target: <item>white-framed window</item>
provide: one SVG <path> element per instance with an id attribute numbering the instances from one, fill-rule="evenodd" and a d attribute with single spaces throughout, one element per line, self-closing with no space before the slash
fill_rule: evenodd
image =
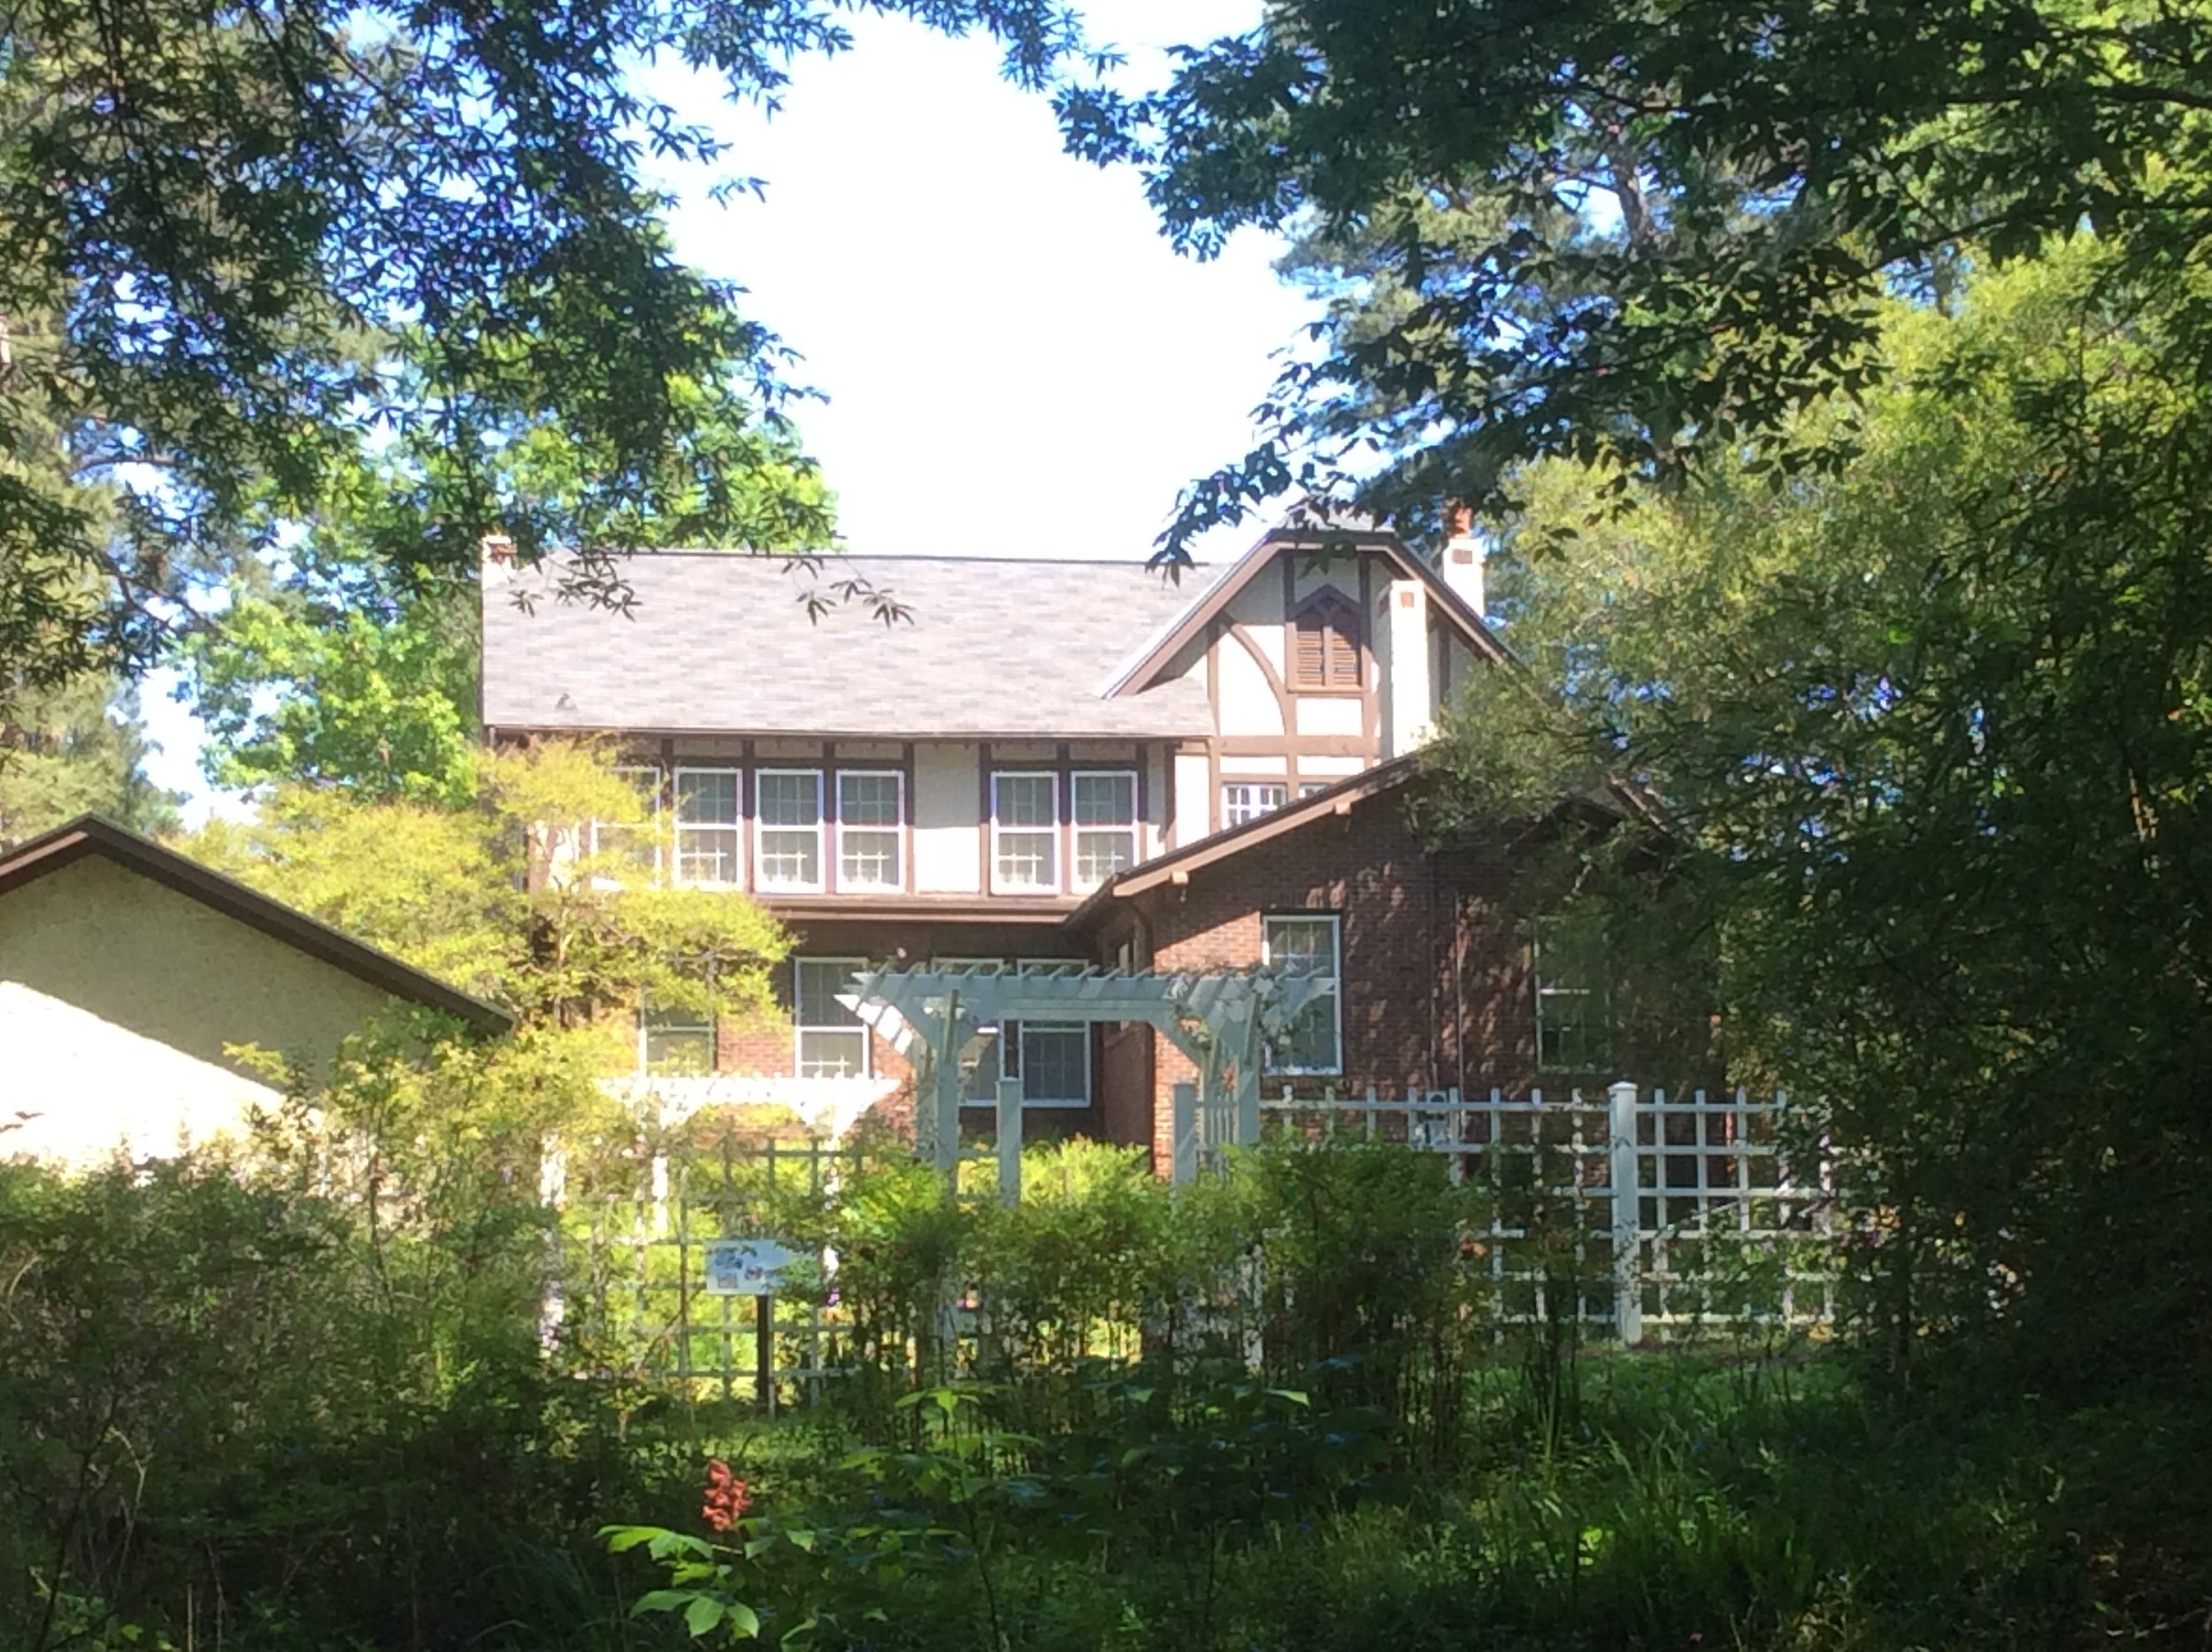
<path id="1" fill-rule="evenodd" d="M 1223 826 L 1227 827 L 1239 826 L 1263 817 L 1282 808 L 1287 801 L 1287 788 L 1285 783 L 1239 782 L 1224 785 L 1222 805 Z"/>
<path id="2" fill-rule="evenodd" d="M 1073 857 L 1074 886 L 1082 891 L 1097 887 L 1120 869 L 1135 864 L 1138 858 L 1137 774 L 1133 772 L 1079 772 L 1071 776 L 1071 805 L 1074 828 Z"/>
<path id="3" fill-rule="evenodd" d="M 757 821 L 756 861 L 757 887 L 764 891 L 818 892 L 824 887 L 823 774 L 819 769 L 761 769 L 756 773 Z"/>
<path id="4" fill-rule="evenodd" d="M 1342 1035 L 1340 1005 L 1340 918 L 1334 914 L 1265 915 L 1263 919 L 1263 963 L 1292 976 L 1319 979 L 1327 984 L 1286 1027 L 1270 1036 L 1263 1064 L 1268 1072 L 1289 1074 L 1335 1074 L 1342 1072 Z"/>
<path id="5" fill-rule="evenodd" d="M 1538 1064 L 1540 1072 L 1591 1075 L 1601 1072 L 1611 1063 L 1610 972 L 1607 934 L 1602 916 L 1588 911 L 1541 917 L 1535 920 L 1533 957 L 1535 983 Z"/>
<path id="6" fill-rule="evenodd" d="M 1088 1107 L 1092 1098 L 1091 1039 L 1087 1023 L 1012 1022 L 979 1026 L 974 1063 L 966 1074 L 963 1098 L 970 1106 L 995 1103 L 998 1081 L 1003 1078 L 1020 1077 L 1025 1082 L 1025 1106 L 1066 1109 Z M 1086 966 L 1081 961 L 1064 959 L 1024 959 L 1016 964 L 987 959 L 952 958 L 937 960 L 937 967 L 1028 976 L 1079 974 Z"/>
<path id="7" fill-rule="evenodd" d="M 1299 784 L 1298 794 L 1300 799 L 1309 798 L 1325 789 L 1333 782 L 1320 780 L 1304 780 Z"/>
<path id="8" fill-rule="evenodd" d="M 995 772 L 991 775 L 993 882 L 995 890 L 1014 892 L 1057 892 L 1060 887 L 1058 863 L 1058 775 L 1049 772 Z"/>
<path id="9" fill-rule="evenodd" d="M 657 881 L 661 872 L 661 771 L 656 766 L 618 765 L 612 771 L 637 789 L 645 815 L 641 822 L 592 821 L 589 836 L 589 855 L 602 862 L 607 877 L 620 879 L 637 877 L 646 881 Z"/>
<path id="10" fill-rule="evenodd" d="M 733 768 L 679 766 L 675 771 L 673 849 L 676 882 L 686 885 L 734 886 L 741 883 L 741 772 Z"/>
<path id="11" fill-rule="evenodd" d="M 904 775 L 897 771 L 840 771 L 835 776 L 838 851 L 838 883 L 840 889 L 902 889 L 904 886 L 903 846 Z"/>
<path id="12" fill-rule="evenodd" d="M 847 991 L 851 976 L 865 967 L 865 960 L 854 957 L 833 958 L 795 958 L 795 1071 L 803 1078 L 870 1076 L 869 1039 L 866 1027 L 856 1013 L 839 1002 L 839 995 Z"/>
<path id="13" fill-rule="evenodd" d="M 712 1017 L 707 1013 L 669 1006 L 657 1006 L 648 1000 L 641 1007 L 638 1031 L 638 1063 L 641 1074 L 706 1074 L 714 1069 L 715 1027 Z"/>

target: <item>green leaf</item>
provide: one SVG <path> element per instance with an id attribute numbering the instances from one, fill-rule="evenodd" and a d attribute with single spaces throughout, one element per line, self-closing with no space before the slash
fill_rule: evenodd
<path id="1" fill-rule="evenodd" d="M 722 1621 L 727 1610 L 725 1603 L 707 1595 L 702 1594 L 694 1598 L 684 1610 L 684 1620 L 689 1633 L 695 1638 L 703 1636 Z"/>
<path id="2" fill-rule="evenodd" d="M 639 1597 L 631 1609 L 632 1616 L 637 1616 L 653 1612 L 670 1612 L 684 1609 L 698 1595 L 696 1591 L 662 1588 L 649 1591 Z"/>

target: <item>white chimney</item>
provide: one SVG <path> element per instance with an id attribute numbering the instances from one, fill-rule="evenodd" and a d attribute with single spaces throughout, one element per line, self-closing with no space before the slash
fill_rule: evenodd
<path id="1" fill-rule="evenodd" d="M 1446 585 L 1468 605 L 1478 617 L 1486 618 L 1484 561 L 1486 547 L 1474 531 L 1472 511 L 1455 502 L 1448 511 L 1448 537 L 1439 557 L 1438 571 Z"/>
<path id="2" fill-rule="evenodd" d="M 1429 735 L 1433 704 L 1430 687 L 1428 589 L 1418 579 L 1391 580 L 1384 596 L 1388 608 L 1384 619 L 1386 681 L 1384 705 L 1383 748 L 1386 757 L 1396 757 L 1418 747 Z"/>

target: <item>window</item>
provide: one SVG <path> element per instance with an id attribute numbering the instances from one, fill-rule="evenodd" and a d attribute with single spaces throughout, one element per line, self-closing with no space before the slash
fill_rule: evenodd
<path id="1" fill-rule="evenodd" d="M 710 1014 L 672 1006 L 656 1006 L 649 1001 L 641 1009 L 639 1019 L 639 1061 L 641 1072 L 647 1074 L 705 1074 L 714 1070 L 715 1027 Z"/>
<path id="2" fill-rule="evenodd" d="M 613 771 L 637 788 L 644 813 L 641 822 L 593 821 L 590 832 L 590 853 L 595 858 L 606 857 L 605 873 L 612 877 L 636 877 L 648 882 L 657 879 L 660 869 L 660 826 L 661 777 L 658 768 L 645 766 L 618 766 Z"/>
<path id="3" fill-rule="evenodd" d="M 1265 917 L 1263 921 L 1263 963 L 1294 977 L 1322 979 L 1327 986 L 1286 1026 L 1271 1035 L 1265 1054 L 1265 1069 L 1278 1073 L 1337 1073 L 1342 1071 L 1338 917 L 1332 915 Z"/>
<path id="4" fill-rule="evenodd" d="M 1602 919 L 1587 912 L 1538 918 L 1533 936 L 1539 1071 L 1594 1075 L 1610 1064 L 1611 1056 L 1609 950 Z"/>
<path id="5" fill-rule="evenodd" d="M 1088 890 L 1103 883 L 1119 869 L 1134 864 L 1138 858 L 1137 778 L 1133 772 L 1079 772 L 1071 776 L 1071 800 L 1074 826 L 1073 861 L 1076 887 Z"/>
<path id="6" fill-rule="evenodd" d="M 895 772 L 840 772 L 836 777 L 839 887 L 843 888 L 896 889 L 903 888 L 903 775 Z"/>
<path id="7" fill-rule="evenodd" d="M 1089 1033 L 1087 1024 L 1043 1025 L 1024 1024 L 1018 1029 L 1018 1039 L 1002 1047 L 1006 1054 L 1018 1059 L 1018 1065 L 1007 1075 L 1023 1079 L 1025 1104 L 1044 1107 L 1085 1107 L 1090 1105 Z"/>
<path id="8" fill-rule="evenodd" d="M 1224 786 L 1222 815 L 1224 827 L 1239 826 L 1257 819 L 1283 807 L 1287 800 L 1287 787 L 1281 783 L 1233 783 Z"/>
<path id="9" fill-rule="evenodd" d="M 1310 797 L 1325 789 L 1333 782 L 1317 780 L 1301 781 L 1298 791 L 1298 795 L 1301 800 Z"/>
<path id="10" fill-rule="evenodd" d="M 1359 615 L 1352 604 L 1333 592 L 1324 592 L 1309 602 L 1294 618 L 1291 642 L 1291 688 L 1300 690 L 1348 690 L 1359 688 L 1362 675 L 1359 641 Z"/>
<path id="11" fill-rule="evenodd" d="M 741 882 L 740 776 L 736 769 L 678 768 L 675 772 L 675 808 L 674 853 L 677 882 L 689 885 L 735 885 Z"/>
<path id="12" fill-rule="evenodd" d="M 819 891 L 823 886 L 822 773 L 818 770 L 761 770 L 757 774 L 758 826 L 757 856 L 758 887 L 772 891 Z"/>
<path id="13" fill-rule="evenodd" d="M 995 1104 L 999 1080 L 1018 1076 L 1024 1080 L 1025 1106 L 1078 1108 L 1091 1104 L 1090 1035 L 1087 1023 L 1011 1023 L 979 1026 L 974 1064 L 966 1073 L 963 1099 L 970 1105 Z M 1063 959 L 1027 959 L 1014 966 L 989 959 L 937 959 L 937 968 L 1027 975 L 1079 974 L 1086 966 L 1080 962 Z"/>
<path id="14" fill-rule="evenodd" d="M 853 974 L 865 967 L 864 960 L 857 958 L 802 958 L 795 961 L 795 1002 L 796 1026 L 796 1071 L 803 1078 L 869 1076 L 868 1030 L 856 1013 L 839 1002 Z"/>
<path id="15" fill-rule="evenodd" d="M 994 887 L 1003 891 L 1056 891 L 1059 887 L 1057 863 L 1057 776 L 1048 772 L 995 772 L 992 777 L 992 828 Z"/>

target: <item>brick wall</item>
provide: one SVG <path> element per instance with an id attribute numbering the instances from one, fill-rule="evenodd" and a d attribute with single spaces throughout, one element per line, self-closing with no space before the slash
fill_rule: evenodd
<path id="1" fill-rule="evenodd" d="M 1130 902 L 1155 970 L 1238 967 L 1261 961 L 1263 918 L 1278 914 L 1335 914 L 1340 919 L 1343 1074 L 1292 1080 L 1302 1093 L 1327 1087 L 1394 1096 L 1411 1089 L 1523 1087 L 1534 1078 L 1534 1010 L 1525 926 L 1503 908 L 1517 872 L 1511 853 L 1500 843 L 1470 842 L 1432 855 L 1406 825 L 1402 788 L 1365 800 L 1343 816 L 1325 816 L 1190 873 L 1188 883 L 1152 888 Z M 1171 1154 L 1171 1086 L 1196 1079 L 1189 1061 L 1153 1034 L 1148 1119 L 1119 1094 L 1107 1101 L 1105 1118 L 1112 1139 L 1151 1141 L 1156 1166 L 1164 1168 Z M 1266 1091 L 1277 1095 L 1285 1080 L 1269 1078 Z"/>
<path id="2" fill-rule="evenodd" d="M 1076 955 L 1072 943 L 1054 926 L 917 920 L 857 919 L 793 925 L 795 943 L 792 958 L 778 965 L 771 975 L 779 1010 L 774 1018 L 726 1023 L 718 1028 L 716 1071 L 746 1076 L 790 1075 L 795 1072 L 796 1047 L 794 1015 L 795 959 L 803 957 L 861 958 L 903 966 L 924 964 L 934 957 L 1041 958 Z M 869 1032 L 871 1072 L 899 1084 L 897 1095 L 874 1110 L 874 1116 L 910 1133 L 913 1115 L 912 1068 L 887 1039 Z M 1025 1114 L 1025 1137 L 1037 1139 L 1100 1133 L 1101 1059 L 1094 1038 L 1094 1105 L 1088 1109 L 1033 1109 Z M 987 1136 L 995 1127 L 995 1118 L 987 1107 L 964 1110 L 964 1131 Z"/>

